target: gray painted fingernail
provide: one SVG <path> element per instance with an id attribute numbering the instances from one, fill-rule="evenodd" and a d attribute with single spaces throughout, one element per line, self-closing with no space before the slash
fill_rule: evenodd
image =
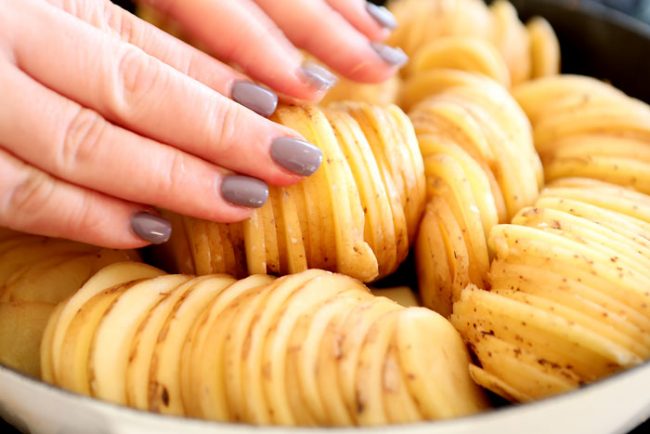
<path id="1" fill-rule="evenodd" d="M 408 56 L 399 48 L 393 47 L 380 43 L 373 42 L 371 45 L 375 52 L 381 57 L 383 61 L 392 66 L 401 66 L 407 62 Z"/>
<path id="2" fill-rule="evenodd" d="M 266 88 L 251 82 L 245 81 L 236 81 L 232 88 L 232 99 L 238 103 L 250 109 L 263 116 L 268 117 L 274 113 L 278 104 L 278 97 L 274 92 Z"/>
<path id="3" fill-rule="evenodd" d="M 139 212 L 132 217 L 131 226 L 134 233 L 142 239 L 153 244 L 162 244 L 168 241 L 172 232 L 172 228 L 170 222 L 158 216 L 143 212 Z"/>
<path id="4" fill-rule="evenodd" d="M 224 178 L 221 185 L 221 194 L 225 200 L 235 205 L 251 208 L 258 208 L 263 206 L 267 200 L 269 195 L 269 189 L 266 183 L 255 178 L 238 175 L 231 175 Z"/>
<path id="5" fill-rule="evenodd" d="M 337 82 L 337 77 L 327 69 L 313 62 L 304 62 L 301 68 L 301 72 L 303 77 L 310 85 L 319 90 L 326 90 L 332 87 Z"/>
<path id="6" fill-rule="evenodd" d="M 376 5 L 371 3 L 366 3 L 366 10 L 379 25 L 385 28 L 392 30 L 397 27 L 397 22 L 393 14 L 385 7 Z"/>
<path id="7" fill-rule="evenodd" d="M 277 164 L 294 173 L 303 176 L 308 176 L 314 173 L 320 167 L 323 157 L 321 150 L 315 146 L 301 139 L 289 137 L 284 137 L 273 140 L 271 147 L 271 157 Z"/>

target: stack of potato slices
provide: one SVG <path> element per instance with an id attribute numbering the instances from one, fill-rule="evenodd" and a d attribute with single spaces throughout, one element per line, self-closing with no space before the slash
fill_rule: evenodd
<path id="1" fill-rule="evenodd" d="M 490 236 L 490 243 L 495 253 L 489 276 L 490 292 L 470 286 L 464 290 L 453 309 L 452 321 L 477 356 L 480 366 L 472 365 L 469 372 L 477 383 L 511 400 L 524 402 L 567 391 L 647 360 L 650 356 L 650 197 L 621 187 L 587 179 L 566 179 L 553 184 L 543 192 L 535 206 L 522 209 L 510 224 L 494 226 Z"/>
<path id="2" fill-rule="evenodd" d="M 543 181 L 542 166 L 533 146 L 530 126 L 525 115 L 505 89 L 490 79 L 460 71 L 436 71 L 439 93 L 419 103 L 410 113 L 419 141 L 425 164 L 429 203 L 419 231 L 416 250 L 420 292 L 424 305 L 446 316 L 451 313 L 452 302 L 458 298 L 461 289 L 470 283 L 485 288 L 490 261 L 487 238 L 492 227 L 500 222 L 507 222 L 518 210 L 535 202 Z"/>
<path id="3" fill-rule="evenodd" d="M 546 179 L 550 181 L 562 178 L 579 176 L 597 179 L 633 188 L 650 195 L 650 108 L 647 104 L 629 97 L 610 85 L 589 77 L 564 75 L 528 82 L 515 88 L 513 94 L 530 119 L 534 132 L 535 145 L 543 160 Z"/>
<path id="4" fill-rule="evenodd" d="M 282 275 L 316 268 L 340 272 L 367 282 L 394 272 L 407 255 L 424 207 L 425 193 L 424 168 L 413 128 L 407 116 L 396 106 L 379 107 L 362 103 L 341 103 L 326 109 L 311 107 L 286 107 L 278 109 L 274 119 L 298 132 L 323 151 L 324 159 L 322 166 L 314 175 L 297 185 L 285 188 L 271 188 L 269 202 L 244 223 L 225 225 L 167 214 L 174 224 L 174 232 L 167 256 L 172 256 L 177 267 L 181 272 L 202 274 L 225 273 L 240 277 L 252 274 L 269 274 Z"/>
<path id="5" fill-rule="evenodd" d="M 70 296 L 88 280 L 93 274 L 105 266 L 117 262 L 137 259 L 138 255 L 132 251 L 123 251 L 109 250 L 74 242 L 21 234 L 0 228 L 0 363 L 37 378 L 40 374 L 39 347 L 42 334 L 48 319 L 56 304 Z"/>
<path id="6" fill-rule="evenodd" d="M 551 26 L 543 18 L 535 17 L 525 25 L 520 22 L 516 10 L 507 0 L 497 0 L 489 7 L 481 0 L 393 0 L 389 5 L 400 25 L 390 37 L 390 43 L 403 48 L 412 60 L 403 71 L 408 81 L 419 76 L 420 83 L 428 71 L 439 69 L 453 69 L 482 74 L 495 80 L 505 86 L 515 85 L 531 79 L 559 73 L 560 59 L 559 43 Z"/>
<path id="7" fill-rule="evenodd" d="M 185 415 L 213 420 L 285 425 L 377 425 L 447 418 L 475 413 L 486 407 L 480 389 L 471 381 L 467 368 L 469 357 L 459 334 L 446 319 L 424 308 L 406 308 L 386 298 L 372 296 L 364 285 L 349 277 L 320 270 L 311 270 L 278 279 L 257 274 L 239 281 L 221 274 L 194 278 L 183 275 L 168 275 L 141 263 L 120 263 L 104 268 L 70 299 L 58 306 L 46 329 L 42 345 L 43 378 L 50 383 L 81 393 L 117 403 L 167 414 Z"/>

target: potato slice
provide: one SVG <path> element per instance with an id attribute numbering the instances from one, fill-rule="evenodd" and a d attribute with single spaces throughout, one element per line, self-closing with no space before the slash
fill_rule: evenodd
<path id="1" fill-rule="evenodd" d="M 364 218 L 361 200 L 358 189 L 349 164 L 346 160 L 345 154 L 335 141 L 330 142 L 324 141 L 322 144 L 324 153 L 328 156 L 323 163 L 323 167 L 329 187 L 328 194 L 332 204 L 339 203 L 343 205 L 332 207 L 336 250 L 336 270 L 364 281 L 372 280 L 378 275 L 377 260 L 371 248 L 364 240 Z M 330 116 L 329 124 L 339 143 L 348 140 L 345 128 L 342 132 L 334 114 Z"/>
<path id="2" fill-rule="evenodd" d="M 241 386 L 243 379 L 241 375 L 241 351 L 248 323 L 245 318 L 239 316 L 242 310 L 250 312 L 259 306 L 268 294 L 268 282 L 262 283 L 250 278 L 248 282 L 234 284 L 247 287 L 244 293 L 239 290 L 240 296 L 234 299 L 228 304 L 224 305 L 221 314 L 210 324 L 204 343 L 205 347 L 200 352 L 199 369 L 195 374 L 194 381 L 199 391 L 198 400 L 204 417 L 215 420 L 245 421 L 244 408 L 246 399 L 242 396 L 244 392 Z M 239 350 L 239 358 L 236 351 Z"/>
<path id="3" fill-rule="evenodd" d="M 323 164 L 303 185 L 307 210 L 315 211 L 309 216 L 317 217 L 311 221 L 317 222 L 317 225 L 309 225 L 319 229 L 311 229 L 321 231 L 320 244 L 314 244 L 316 239 L 309 241 L 313 250 L 320 249 L 320 257 L 310 256 L 309 267 L 331 270 L 336 270 L 336 253 L 333 203 L 330 197 L 330 187 L 325 168 Z M 306 108 L 298 109 L 294 107 L 289 109 L 279 109 L 275 115 L 282 124 L 297 131 L 311 143 L 323 150 L 324 159 L 330 158 L 329 151 L 336 141 L 334 134 L 323 113 L 317 108 Z"/>
<path id="4" fill-rule="evenodd" d="M 70 297 L 78 290 L 99 270 L 111 264 L 137 259 L 138 255 L 133 251 L 125 251 L 101 249 L 90 254 L 63 254 L 33 266 L 29 266 L 18 278 L 10 280 L 5 288 L 2 298 L 12 301 L 42 302 L 56 304 Z"/>
<path id="5" fill-rule="evenodd" d="M 471 364 L 469 366 L 469 372 L 472 379 L 475 383 L 483 387 L 512 402 L 529 402 L 533 400 L 533 398 L 516 389 L 496 376 L 475 365 Z"/>
<path id="6" fill-rule="evenodd" d="M 534 79 L 560 74 L 560 46 L 556 35 L 548 21 L 541 17 L 534 17 L 526 24 L 526 29 L 529 35 L 530 44 L 531 66 L 531 77 Z"/>
<path id="7" fill-rule="evenodd" d="M 467 369 L 470 359 L 461 337 L 449 322 L 442 317 L 423 308 L 411 308 L 402 311 L 399 316 L 395 336 L 400 364 L 403 370 L 411 375 L 406 376 L 407 384 L 424 417 L 428 419 L 439 419 L 455 417 L 475 413 L 487 407 L 484 397 L 469 376 Z M 432 340 L 436 345 L 431 345 Z"/>
<path id="8" fill-rule="evenodd" d="M 212 279 L 207 279 L 194 286 L 188 296 L 178 301 L 164 325 L 154 348 L 149 377 L 149 410 L 165 414 L 181 415 L 186 414 L 181 389 L 181 360 L 183 346 L 187 343 L 190 330 L 201 314 L 220 292 L 234 282 L 232 278 L 224 276 L 217 276 Z"/>
<path id="9" fill-rule="evenodd" d="M 54 337 L 56 339 L 56 334 L 64 324 L 63 320 L 66 320 L 66 331 L 59 347 L 53 346 L 54 377 L 56 385 L 71 391 L 88 396 L 92 395 L 91 388 L 92 379 L 89 372 L 89 359 L 96 330 L 105 314 L 112 306 L 116 299 L 136 282 L 131 282 L 125 284 L 112 287 L 95 294 L 83 304 L 81 308 L 69 320 L 63 316 L 65 312 L 65 307 L 58 322 Z"/>
<path id="10" fill-rule="evenodd" d="M 212 266 L 213 262 L 210 237 L 208 233 L 208 227 L 209 223 L 203 220 L 189 217 L 184 217 L 186 232 L 188 233 L 193 256 L 193 260 L 195 268 L 195 273 L 201 275 L 210 274 L 212 271 Z"/>
<path id="11" fill-rule="evenodd" d="M 583 382 L 590 382 L 619 370 L 626 366 L 631 366 L 640 362 L 640 358 L 627 350 L 594 332 L 555 314 L 497 294 L 468 287 L 463 293 L 460 303 L 455 303 L 452 323 L 470 322 L 490 334 L 494 333 L 496 337 L 514 345 L 522 345 L 532 349 L 537 357 L 545 360 L 549 363 L 563 367 L 570 366 Z"/>
<path id="12" fill-rule="evenodd" d="M 172 235 L 168 242 L 160 245 L 153 251 L 156 261 L 161 263 L 164 269 L 173 272 L 188 274 L 195 274 L 196 272 L 190 237 L 186 229 L 187 225 L 186 218 L 175 213 L 164 210 L 160 210 L 161 215 L 171 223 L 172 227 Z"/>
<path id="13" fill-rule="evenodd" d="M 529 294 L 542 297 L 561 305 L 569 307 L 589 315 L 625 334 L 634 338 L 638 346 L 637 354 L 644 354 L 650 351 L 650 320 L 608 294 L 604 294 L 590 287 L 579 281 L 554 272 L 527 264 L 509 263 L 499 260 L 495 260 L 492 265 L 490 273 L 490 282 L 493 288 L 511 288 Z"/>
<path id="14" fill-rule="evenodd" d="M 33 280 L 37 280 L 45 271 L 52 269 L 57 269 L 62 264 L 70 260 L 85 256 L 83 253 L 66 253 L 52 257 L 45 257 L 28 264 L 24 264 L 13 271 L 7 278 L 3 287 L 0 287 L 0 302 L 19 301 L 34 302 L 38 302 L 38 296 L 36 300 L 21 300 L 19 297 L 27 291 L 33 291 L 34 287 L 30 284 Z M 35 287 L 40 296 L 46 295 L 47 287 L 43 288 L 42 284 Z M 41 301 L 48 303 L 59 303 L 64 298 L 53 301 Z M 21 286 L 20 290 L 16 291 L 16 285 Z M 83 285 L 79 285 L 76 289 L 78 289 Z"/>
<path id="15" fill-rule="evenodd" d="M 246 254 L 246 258 L 247 270 L 249 274 L 267 274 L 266 249 L 265 240 L 263 232 L 263 225 L 260 211 L 254 211 L 249 219 L 243 222 L 243 232 Z"/>
<path id="16" fill-rule="evenodd" d="M 384 411 L 390 424 L 397 424 L 414 423 L 423 420 L 422 415 L 417 407 L 417 403 L 408 389 L 406 379 L 408 373 L 402 371 L 399 361 L 395 340 L 393 337 L 389 344 L 387 353 L 384 359 L 383 369 L 381 375 Z"/>
<path id="17" fill-rule="evenodd" d="M 281 198 L 282 192 L 280 188 L 276 187 L 270 187 L 269 199 L 268 200 L 272 206 L 273 212 L 274 227 L 276 234 L 276 238 L 278 251 L 279 267 L 279 274 L 284 275 L 288 273 L 288 254 L 287 247 L 286 226 L 283 211 L 281 204 Z"/>
<path id="18" fill-rule="evenodd" d="M 75 252 L 85 253 L 99 251 L 98 247 L 88 245 L 64 240 L 45 238 L 30 238 L 23 240 L 17 239 L 11 239 L 17 243 L 0 254 L 0 286 L 4 285 L 15 270 L 24 265 L 33 263 L 41 259 L 64 253 Z"/>
<path id="19" fill-rule="evenodd" d="M 312 307 L 320 305 L 337 293 L 347 290 L 352 287 L 351 279 L 340 275 L 333 275 L 329 274 L 314 278 L 302 286 L 300 290 L 293 294 L 287 303 L 275 327 L 270 330 L 267 337 L 262 359 L 265 375 L 261 377 L 273 420 L 277 424 L 286 425 L 295 425 L 295 417 L 292 413 L 287 396 L 286 365 L 287 352 L 290 336 L 297 322 L 302 314 L 309 311 Z M 339 287 L 337 279 L 344 284 Z"/>
<path id="20" fill-rule="evenodd" d="M 278 246 L 276 224 L 272 202 L 269 200 L 262 207 L 258 209 L 261 217 L 265 243 L 266 254 L 267 272 L 270 274 L 275 275 L 280 274 L 280 254 Z"/>
<path id="21" fill-rule="evenodd" d="M 615 211 L 627 216 L 635 218 L 650 224 L 650 196 L 637 192 L 612 184 L 592 179 L 582 178 L 564 178 L 553 183 L 550 188 L 545 189 L 542 196 L 558 196 L 563 198 L 576 200 L 601 207 L 603 209 Z"/>
<path id="22" fill-rule="evenodd" d="M 402 168 L 402 175 L 405 179 L 406 185 L 405 196 L 405 211 L 407 218 L 407 226 L 409 237 L 409 242 L 413 242 L 426 202 L 426 183 L 424 171 L 424 163 L 422 154 L 420 151 L 418 140 L 412 123 L 407 115 L 398 107 L 394 105 L 389 105 L 385 109 L 393 125 L 393 131 L 396 137 L 397 142 L 402 144 L 406 149 L 410 158 Z"/>
<path id="23" fill-rule="evenodd" d="M 568 213 L 560 211 L 535 207 L 522 209 L 512 220 L 513 224 L 537 228 L 547 232 L 559 235 L 585 245 L 599 252 L 609 256 L 611 261 L 634 270 L 642 275 L 650 276 L 650 248 L 636 245 L 632 240 L 618 234 L 614 231 L 603 227 L 586 219 L 576 217 Z"/>
<path id="24" fill-rule="evenodd" d="M 383 276 L 390 272 L 388 267 L 396 261 L 396 251 L 392 246 L 395 242 L 395 228 L 393 222 L 392 211 L 389 205 L 388 194 L 382 180 L 375 156 L 357 122 L 347 113 L 337 110 L 327 110 L 326 113 L 329 120 L 336 132 L 340 147 L 350 167 L 359 195 L 364 214 L 364 239 L 371 246 L 378 263 L 378 275 Z"/>
<path id="25" fill-rule="evenodd" d="M 496 253 L 496 258 L 523 257 L 532 263 L 538 258 L 551 258 L 546 267 L 550 270 L 561 270 L 568 277 L 582 279 L 584 283 L 610 294 L 615 287 L 617 298 L 636 309 L 642 314 L 646 316 L 650 314 L 650 294 L 642 289 L 648 286 L 648 279 L 633 270 L 626 267 L 622 267 L 611 261 L 609 256 L 605 255 L 576 242 L 557 235 L 542 231 L 537 229 L 513 225 L 498 225 L 493 228 L 490 239 L 490 243 Z"/>
<path id="26" fill-rule="evenodd" d="M 344 401 L 349 412 L 353 417 L 354 424 L 359 424 L 355 393 L 359 354 L 368 331 L 376 319 L 389 312 L 402 309 L 398 304 L 384 298 L 377 298 L 357 305 L 349 315 L 341 328 L 339 337 L 336 341 L 338 345 L 336 351 L 338 358 L 338 383 Z"/>
<path id="27" fill-rule="evenodd" d="M 170 291 L 168 295 L 162 298 L 146 315 L 140 326 L 136 329 L 131 343 L 130 358 L 126 370 L 126 392 L 128 405 L 143 410 L 148 410 L 148 401 L 150 368 L 155 345 L 165 323 L 168 319 L 177 303 L 189 293 L 197 283 L 212 277 L 203 276 L 186 281 Z"/>
<path id="28" fill-rule="evenodd" d="M 246 297 L 241 297 L 234 301 L 220 317 L 218 322 L 213 323 L 207 342 L 208 347 L 213 351 L 215 347 L 221 346 L 223 353 L 220 358 L 217 354 L 216 366 L 209 363 L 204 364 L 210 370 L 219 372 L 215 367 L 222 365 L 223 384 L 214 383 L 226 393 L 230 411 L 230 420 L 239 421 L 249 420 L 248 410 L 254 403 L 249 404 L 248 390 L 244 385 L 245 366 L 244 360 L 250 350 L 252 327 L 259 320 L 272 293 L 274 284 L 267 282 L 246 294 Z M 230 322 L 224 327 L 223 317 L 230 317 Z M 212 335 L 219 336 L 218 340 L 211 339 Z M 204 361 L 211 360 L 208 356 Z M 227 334 L 222 330 L 229 330 Z"/>
<path id="29" fill-rule="evenodd" d="M 530 350 L 521 345 L 508 343 L 488 333 L 482 333 L 480 339 L 472 338 L 472 348 L 481 362 L 485 370 L 500 379 L 512 388 L 529 397 L 540 398 L 563 393 L 577 388 L 581 380 L 570 370 L 560 365 L 556 365 L 539 356 L 534 350 Z M 476 335 L 476 330 L 471 331 Z"/>
<path id="30" fill-rule="evenodd" d="M 215 363 L 220 362 L 223 355 L 223 347 L 208 344 L 207 340 L 213 330 L 217 330 L 217 336 L 224 334 L 222 328 L 215 328 L 215 323 L 221 320 L 231 303 L 251 290 L 266 284 L 273 279 L 266 276 L 253 276 L 238 282 L 227 276 L 213 276 L 201 284 L 206 288 L 211 286 L 218 289 L 214 296 L 200 313 L 193 315 L 196 319 L 187 333 L 180 357 L 180 387 L 184 411 L 187 416 L 202 417 L 214 420 L 228 420 L 229 414 L 225 396 L 225 388 L 222 370 L 217 369 Z M 207 367 L 207 371 L 202 371 L 203 367 Z"/>
<path id="31" fill-rule="evenodd" d="M 91 386 L 91 392 L 93 396 L 104 400 L 123 405 L 127 405 L 126 378 L 127 370 L 129 363 L 132 359 L 131 345 L 136 331 L 149 313 L 162 299 L 166 297 L 178 287 L 189 280 L 189 276 L 179 275 L 165 275 L 143 281 L 132 286 L 119 296 L 103 316 L 94 334 L 88 362 L 88 369 Z"/>
<path id="32" fill-rule="evenodd" d="M 502 56 L 492 43 L 486 40 L 464 36 L 449 36 L 435 39 L 420 48 L 411 62 L 410 74 L 417 75 L 426 71 L 438 69 L 454 69 L 483 75 L 492 79 L 507 88 L 510 86 L 510 72 Z"/>
<path id="33" fill-rule="evenodd" d="M 441 231 L 439 221 L 432 204 L 427 207 L 425 215 L 420 226 L 415 248 L 416 267 L 418 279 L 419 292 L 423 305 L 447 317 L 451 314 L 451 309 L 453 301 L 453 277 L 452 260 L 447 255 L 447 247 Z"/>
<path id="34" fill-rule="evenodd" d="M 343 290 L 322 304 L 315 307 L 313 311 L 306 314 L 297 323 L 292 334 L 289 349 L 294 350 L 287 360 L 293 358 L 293 366 L 296 370 L 299 383 L 299 389 L 302 393 L 302 409 L 294 405 L 293 409 L 294 413 L 308 411 L 313 417 L 318 426 L 331 425 L 333 417 L 329 413 L 319 387 L 320 382 L 318 378 L 321 373 L 320 359 L 321 345 L 331 317 L 341 309 L 350 310 L 352 302 L 358 302 L 371 298 L 369 293 L 355 281 L 337 278 L 338 282 L 332 282 L 333 287 L 348 288 Z M 337 399 L 342 406 L 342 400 L 339 396 L 326 397 L 326 400 Z M 339 300 L 346 300 L 347 306 L 339 304 Z"/>
<path id="35" fill-rule="evenodd" d="M 388 416 L 385 411 L 383 395 L 383 369 L 387 354 L 389 345 L 394 333 L 400 310 L 394 310 L 376 318 L 368 330 L 359 352 L 357 370 L 354 386 L 355 390 L 355 406 L 357 423 L 362 426 L 378 426 L 388 424 Z"/>
<path id="36" fill-rule="evenodd" d="M 52 341 L 52 349 L 54 380 L 58 383 L 58 375 L 62 370 L 61 360 L 64 340 L 68 334 L 68 328 L 75 317 L 90 299 L 109 288 L 139 279 L 150 278 L 164 274 L 162 271 L 150 266 L 139 263 L 126 262 L 120 263 L 112 264 L 104 268 L 97 273 L 90 279 L 86 283 L 65 305 L 58 320 Z"/>
<path id="37" fill-rule="evenodd" d="M 54 305 L 43 303 L 26 303 L 14 302 L 10 303 L 0 302 L 0 364 L 7 366 L 20 372 L 36 378 L 40 377 L 40 344 L 50 316 L 54 309 Z"/>
<path id="38" fill-rule="evenodd" d="M 55 307 L 50 316 L 42 337 L 40 348 L 40 376 L 43 381 L 54 385 L 54 372 L 52 348 L 52 342 L 57 323 L 65 304 L 61 303 Z"/>
<path id="39" fill-rule="evenodd" d="M 283 216 L 285 241 L 288 272 L 290 274 L 301 272 L 307 269 L 307 259 L 304 241 L 307 237 L 303 233 L 303 225 L 298 214 L 300 208 L 295 204 L 301 194 L 300 190 L 296 186 L 291 186 L 280 189 L 279 198 L 281 206 L 281 212 Z"/>
<path id="40" fill-rule="evenodd" d="M 221 273 L 230 274 L 229 264 L 226 256 L 225 247 L 225 243 L 222 232 L 220 229 L 221 225 L 214 222 L 202 221 L 201 226 L 205 232 L 206 243 L 208 247 L 209 271 L 197 274 L 202 275 L 216 273 Z"/>
<path id="41" fill-rule="evenodd" d="M 470 256 L 470 276 L 473 283 L 483 286 L 489 267 L 489 258 L 487 246 L 487 231 L 491 228 L 484 228 L 481 217 L 481 211 L 474 196 L 470 182 L 461 165 L 452 157 L 445 154 L 439 154 L 428 157 L 426 162 L 427 172 L 433 174 L 432 183 L 432 194 L 443 196 L 452 209 L 456 220 L 463 230 L 464 239 Z"/>
<path id="42" fill-rule="evenodd" d="M 376 160 L 388 198 L 391 208 L 395 230 L 395 246 L 386 247 L 395 249 L 396 254 L 394 262 L 385 264 L 388 274 L 396 269 L 399 264 L 404 260 L 408 252 L 408 233 L 407 224 L 403 201 L 406 201 L 405 181 L 400 170 L 408 159 L 408 152 L 401 145 L 391 138 L 384 125 L 387 121 L 385 115 L 381 111 L 360 103 L 340 103 L 333 106 L 339 110 L 344 110 L 354 118 L 361 128 L 371 148 Z"/>
<path id="43" fill-rule="evenodd" d="M 265 348 L 270 331 L 280 320 L 280 316 L 285 309 L 289 299 L 307 283 L 319 276 L 327 275 L 325 271 L 312 269 L 298 274 L 284 277 L 275 281 L 270 288 L 271 293 L 259 315 L 258 319 L 251 325 L 250 334 L 250 342 L 247 352 L 243 357 L 244 370 L 242 375 L 243 381 L 243 388 L 247 391 L 246 414 L 251 422 L 261 424 L 271 424 L 272 416 L 270 406 L 264 388 L 262 379 L 268 369 L 263 360 Z"/>

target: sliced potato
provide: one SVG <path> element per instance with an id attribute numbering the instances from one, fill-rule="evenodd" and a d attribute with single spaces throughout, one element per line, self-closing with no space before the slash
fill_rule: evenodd
<path id="1" fill-rule="evenodd" d="M 41 340 L 54 306 L 46 303 L 0 302 L 0 364 L 7 366 L 20 372 L 34 377 L 39 378 L 41 370 L 41 357 L 40 350 Z"/>

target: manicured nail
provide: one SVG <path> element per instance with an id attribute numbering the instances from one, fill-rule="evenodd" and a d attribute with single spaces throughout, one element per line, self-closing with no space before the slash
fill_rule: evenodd
<path id="1" fill-rule="evenodd" d="M 323 157 L 321 150 L 315 146 L 301 139 L 288 137 L 284 137 L 273 140 L 271 147 L 271 157 L 277 164 L 294 173 L 303 176 L 308 176 L 314 173 L 320 167 Z"/>
<path id="2" fill-rule="evenodd" d="M 232 99 L 238 103 L 250 109 L 263 116 L 268 117 L 274 113 L 278 104 L 278 97 L 273 91 L 248 81 L 236 81 L 232 88 Z"/>
<path id="3" fill-rule="evenodd" d="M 131 226 L 134 233 L 142 239 L 153 244 L 162 244 L 168 241 L 172 232 L 172 228 L 170 222 L 160 217 L 144 212 L 139 212 L 132 217 Z"/>
<path id="4" fill-rule="evenodd" d="M 393 14 L 385 7 L 376 5 L 371 3 L 366 3 L 366 10 L 379 25 L 385 28 L 392 30 L 397 27 L 397 22 Z"/>
<path id="5" fill-rule="evenodd" d="M 381 57 L 383 61 L 392 66 L 401 66 L 407 62 L 408 56 L 399 48 L 393 47 L 380 43 L 373 42 L 371 45 L 375 52 Z"/>
<path id="6" fill-rule="evenodd" d="M 250 177 L 238 175 L 231 175 L 224 178 L 221 185 L 221 193 L 225 200 L 235 205 L 251 208 L 258 208 L 263 206 L 268 199 L 269 191 L 267 184 L 260 180 Z"/>
<path id="7" fill-rule="evenodd" d="M 310 85 L 319 90 L 326 90 L 332 87 L 337 82 L 337 77 L 327 69 L 313 62 L 305 62 L 301 68 L 301 73 L 304 78 Z"/>

